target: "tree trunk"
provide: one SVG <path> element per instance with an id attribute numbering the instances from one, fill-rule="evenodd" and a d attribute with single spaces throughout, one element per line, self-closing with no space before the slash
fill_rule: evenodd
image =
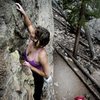
<path id="1" fill-rule="evenodd" d="M 84 0 L 82 0 L 80 12 L 79 17 L 78 25 L 77 30 L 77 34 L 75 40 L 74 48 L 73 52 L 73 56 L 76 58 L 78 50 L 79 44 L 80 32 L 81 28 L 82 24 L 81 26 L 81 21 L 84 15 L 85 6 L 84 3 L 85 5 Z"/>

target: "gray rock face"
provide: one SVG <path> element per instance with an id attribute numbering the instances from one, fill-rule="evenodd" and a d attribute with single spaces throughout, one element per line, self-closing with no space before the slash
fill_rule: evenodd
<path id="1" fill-rule="evenodd" d="M 53 56 L 51 55 L 53 51 L 52 44 L 54 31 L 53 26 L 53 20 L 51 4 L 51 0 L 0 0 L 0 100 L 33 100 L 34 86 L 34 80 L 31 74 L 30 68 L 29 70 L 21 65 L 19 60 L 20 58 L 19 54 L 18 50 L 19 51 L 22 53 L 26 47 L 28 38 L 28 32 L 25 25 L 24 26 L 23 20 L 21 15 L 16 9 L 15 2 L 19 2 L 23 7 L 33 23 L 34 24 L 37 26 L 37 25 L 41 25 L 47 28 L 48 28 L 51 33 L 51 39 L 50 44 L 46 47 L 49 55 L 50 55 L 49 59 L 51 65 L 52 64 Z M 46 9 L 45 9 L 44 7 L 46 7 Z M 44 11 L 46 10 L 46 12 Z M 49 98 L 50 100 L 50 97 Z"/>
<path id="2" fill-rule="evenodd" d="M 89 31 L 93 39 L 99 42 L 100 40 L 100 19 L 95 19 L 91 20 L 86 24 Z"/>
<path id="3" fill-rule="evenodd" d="M 50 41 L 48 45 L 47 44 L 46 48 L 48 54 L 49 60 L 50 68 L 52 71 L 53 74 L 53 46 L 52 45 L 53 43 L 54 29 L 53 16 L 51 2 L 53 0 L 37 0 L 37 4 L 39 5 L 37 5 L 39 10 L 38 11 L 37 25 L 40 25 L 46 28 L 50 31 Z M 43 95 L 42 99 L 45 100 L 55 100 L 54 95 L 54 93 L 52 81 L 51 82 L 47 84 L 47 83 L 44 84 L 43 89 Z"/>
<path id="4" fill-rule="evenodd" d="M 38 5 L 40 9 L 39 9 L 38 13 L 38 17 L 37 21 L 38 25 L 40 25 L 46 28 L 50 31 L 50 42 L 48 46 L 47 44 L 47 48 L 46 46 L 49 56 L 49 59 L 50 65 L 53 61 L 53 56 L 52 55 L 53 51 L 52 53 L 53 49 L 52 45 L 51 45 L 53 41 L 54 29 L 53 16 L 52 9 L 51 4 L 52 6 L 51 1 L 52 0 L 38 0 Z"/>

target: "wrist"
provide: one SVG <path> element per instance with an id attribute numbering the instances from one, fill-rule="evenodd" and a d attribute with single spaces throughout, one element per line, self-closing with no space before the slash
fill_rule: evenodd
<path id="1" fill-rule="evenodd" d="M 25 11 L 22 12 L 23 16 L 27 16 L 27 15 Z"/>

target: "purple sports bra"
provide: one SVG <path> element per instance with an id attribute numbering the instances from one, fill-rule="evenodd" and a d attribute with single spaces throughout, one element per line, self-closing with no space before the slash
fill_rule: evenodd
<path id="1" fill-rule="evenodd" d="M 26 49 L 25 51 L 22 55 L 24 60 L 30 63 L 31 65 L 40 70 L 42 70 L 42 65 L 36 62 L 35 59 L 31 60 L 33 61 L 28 60 L 26 52 Z M 36 55 L 35 53 L 34 57 L 35 58 L 37 54 L 42 50 L 40 49 L 39 48 L 36 52 Z"/>

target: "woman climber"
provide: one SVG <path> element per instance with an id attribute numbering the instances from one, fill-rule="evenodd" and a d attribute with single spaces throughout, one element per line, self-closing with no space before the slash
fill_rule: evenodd
<path id="1" fill-rule="evenodd" d="M 34 27 L 32 24 L 32 23 L 24 10 L 22 6 L 18 3 L 16 3 L 17 9 L 22 14 L 24 18 L 24 22 L 26 25 L 28 29 L 29 33 L 29 43 L 24 53 L 23 54 L 23 55 L 25 62 L 22 64 L 30 68 L 32 72 L 34 79 L 35 89 L 34 98 L 35 100 L 39 100 L 41 99 L 42 89 L 44 81 L 44 78 L 47 79 L 49 78 L 50 72 L 49 68 L 48 59 L 46 51 L 44 47 L 49 43 L 50 38 L 50 34 L 48 30 L 40 26 L 38 27 Z"/>

